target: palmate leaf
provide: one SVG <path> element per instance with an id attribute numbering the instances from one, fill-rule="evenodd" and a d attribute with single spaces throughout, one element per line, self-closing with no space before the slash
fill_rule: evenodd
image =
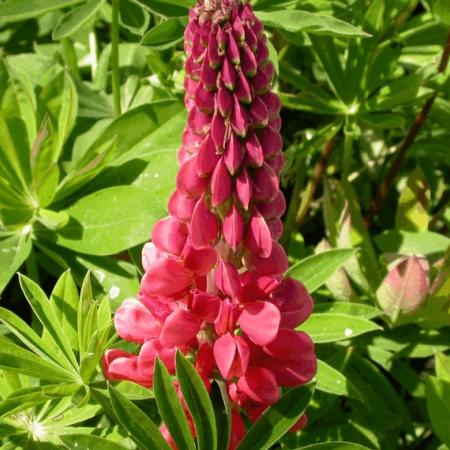
<path id="1" fill-rule="evenodd" d="M 78 366 L 76 359 L 68 338 L 64 333 L 60 323 L 51 304 L 42 290 L 35 282 L 23 275 L 20 275 L 19 279 L 21 287 L 31 307 L 39 320 L 50 337 L 56 344 L 67 359 L 72 365 L 75 370 Z"/>
<path id="2" fill-rule="evenodd" d="M 259 419 L 249 430 L 237 448 L 237 450 L 265 450 L 269 448 L 281 438 L 296 422 L 303 413 L 311 400 L 314 390 L 314 384 L 307 385 L 291 389 L 286 393 L 282 397 L 278 402 L 267 409 Z"/>
<path id="3" fill-rule="evenodd" d="M 43 380 L 61 382 L 71 382 L 78 381 L 78 377 L 72 373 L 51 362 L 46 361 L 32 353 L 13 343 L 4 337 L 0 337 L 0 368 L 17 373 L 33 376 L 39 375 L 39 378 Z"/>

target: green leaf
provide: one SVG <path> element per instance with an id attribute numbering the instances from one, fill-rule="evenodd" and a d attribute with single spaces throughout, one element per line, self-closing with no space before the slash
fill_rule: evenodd
<path id="1" fill-rule="evenodd" d="M 333 442 L 326 442 L 317 444 L 313 444 L 302 447 L 296 450 L 370 450 L 369 448 L 362 445 L 351 442 L 337 441 Z"/>
<path id="2" fill-rule="evenodd" d="M 161 434 L 157 426 L 152 422 L 148 416 L 114 387 L 109 386 L 109 391 L 113 408 L 119 422 L 130 434 L 136 442 L 144 448 L 150 450 L 170 450 L 171 448 Z"/>
<path id="3" fill-rule="evenodd" d="M 0 4 L 0 18 L 9 21 L 19 21 L 34 17 L 47 12 L 67 7 L 81 2 L 84 0 L 9 0 Z"/>
<path id="4" fill-rule="evenodd" d="M 95 450 L 127 450 L 128 448 L 110 440 L 103 438 L 91 435 L 83 434 L 64 434 L 61 438 L 64 444 L 68 445 L 70 449 L 73 448 Z"/>
<path id="5" fill-rule="evenodd" d="M 183 40 L 184 32 L 187 22 L 186 18 L 170 18 L 162 22 L 161 22 L 146 33 L 142 39 L 141 44 L 149 46 L 158 50 L 163 50 L 175 45 Z"/>
<path id="6" fill-rule="evenodd" d="M 431 0 L 432 8 L 433 12 L 438 16 L 445 25 L 450 26 L 450 5 L 447 0 Z"/>
<path id="7" fill-rule="evenodd" d="M 139 3 L 132 0 L 120 0 L 119 4 L 120 18 L 120 24 L 132 32 L 132 33 L 140 35 L 147 29 L 149 22 L 149 15 L 147 12 Z"/>
<path id="8" fill-rule="evenodd" d="M 27 226 L 14 235 L 0 240 L 0 266 L 3 270 L 0 270 L 0 293 L 1 293 L 15 273 L 27 258 L 31 252 L 32 246 L 32 239 L 27 231 L 31 231 L 31 227 Z"/>
<path id="9" fill-rule="evenodd" d="M 167 0 L 163 1 L 159 0 L 135 0 L 140 4 L 146 8 L 153 13 L 159 14 L 165 16 L 171 17 L 175 17 L 186 16 L 190 7 L 194 5 L 195 1 L 193 0 Z"/>
<path id="10" fill-rule="evenodd" d="M 77 288 L 69 269 L 60 276 L 50 296 L 50 300 L 62 330 L 69 341 L 72 348 L 76 350 L 78 349 L 77 316 L 78 312 L 79 297 Z"/>
<path id="11" fill-rule="evenodd" d="M 55 240 L 61 246 L 83 253 L 94 255 L 105 255 L 114 254 L 142 243 L 148 240 L 152 224 L 165 214 L 165 207 L 152 195 L 132 186 L 117 186 L 95 192 L 82 198 L 66 211 L 71 218 L 67 226 L 59 230 L 55 237 L 42 230 L 43 236 Z"/>
<path id="12" fill-rule="evenodd" d="M 384 253 L 417 254 L 424 255 L 429 257 L 444 253 L 450 244 L 450 239 L 444 235 L 429 231 L 414 232 L 398 230 L 387 230 L 380 234 L 374 238 L 375 243 L 380 250 Z"/>
<path id="13" fill-rule="evenodd" d="M 330 16 L 322 15 L 306 11 L 292 10 L 278 10 L 280 11 L 262 12 L 257 12 L 257 16 L 264 24 L 285 30 L 289 32 L 304 32 L 322 35 L 345 37 L 370 37 L 370 35 L 356 27 L 348 23 Z"/>
<path id="14" fill-rule="evenodd" d="M 372 319 L 381 315 L 383 313 L 379 309 L 369 305 L 360 303 L 350 302 L 346 302 L 343 301 L 339 302 L 315 303 L 314 308 L 314 313 L 326 313 L 341 314 L 360 317 L 367 319 Z"/>
<path id="15" fill-rule="evenodd" d="M 331 342 L 349 339 L 365 333 L 377 330 L 383 330 L 380 326 L 366 319 L 358 317 L 342 314 L 319 313 L 312 314 L 308 320 L 297 329 L 308 333 L 315 343 L 320 343 Z"/>
<path id="16" fill-rule="evenodd" d="M 60 18 L 52 33 L 53 40 L 58 40 L 69 36 L 78 30 L 88 22 L 94 16 L 104 3 L 104 0 L 88 0 L 85 4 L 73 9 Z"/>
<path id="17" fill-rule="evenodd" d="M 430 417 L 433 430 L 446 446 L 450 447 L 450 429 L 448 425 L 448 419 L 450 416 L 450 382 L 438 379 L 432 376 L 428 376 L 426 379 L 426 396 L 428 413 Z"/>
<path id="18" fill-rule="evenodd" d="M 43 339 L 24 321 L 18 316 L 8 309 L 0 307 L 0 321 L 22 342 L 32 351 L 45 360 L 58 364 L 71 370 L 71 366 L 62 355 L 57 345 L 52 341 L 47 341 Z"/>
<path id="19" fill-rule="evenodd" d="M 311 400 L 314 390 L 314 384 L 310 384 L 288 390 L 277 403 L 269 407 L 258 420 L 249 430 L 237 448 L 237 450 L 265 450 L 269 448 L 279 440 L 296 422 L 303 413 Z"/>
<path id="20" fill-rule="evenodd" d="M 191 363 L 186 359 L 182 353 L 177 352 L 176 357 L 176 371 L 184 398 L 194 421 L 197 432 L 198 446 L 199 450 L 215 450 L 217 447 L 217 436 L 215 416 L 213 407 L 204 383 Z"/>
<path id="21" fill-rule="evenodd" d="M 231 430 L 231 413 L 230 402 L 226 386 L 224 382 L 215 380 L 212 384 L 210 397 L 213 404 L 215 417 L 217 428 L 217 445 L 218 450 L 228 450 L 229 446 Z"/>
<path id="22" fill-rule="evenodd" d="M 60 367 L 55 364 L 46 361 L 32 353 L 14 344 L 4 337 L 0 337 L 0 368 L 17 373 L 32 376 L 38 375 L 40 379 L 49 381 L 66 382 L 73 382 L 75 378 L 73 374 Z"/>
<path id="23" fill-rule="evenodd" d="M 47 385 L 22 389 L 15 392 L 0 402 L 0 417 L 2 417 L 23 411 L 33 406 L 41 404 L 53 399 L 72 395 L 79 387 L 79 385 L 75 383 L 70 384 Z"/>
<path id="24" fill-rule="evenodd" d="M 309 292 L 313 292 L 325 283 L 329 277 L 333 275 L 351 256 L 355 254 L 356 250 L 351 248 L 349 249 L 334 249 L 305 258 L 294 265 L 287 271 L 287 275 L 299 280 L 304 284 Z"/>
<path id="25" fill-rule="evenodd" d="M 396 215 L 396 227 L 406 231 L 427 231 L 430 218 L 427 211 L 430 200 L 430 192 L 424 175 L 419 166 L 409 175 L 406 185 L 402 190 L 399 200 Z"/>
<path id="26" fill-rule="evenodd" d="M 154 392 L 160 414 L 178 448 L 189 450 L 195 450 L 195 446 L 186 416 L 171 379 L 167 369 L 161 361 L 157 358 L 155 363 L 154 374 Z"/>
<path id="27" fill-rule="evenodd" d="M 358 400 L 362 400 L 361 395 L 357 389 L 346 376 L 322 360 L 318 360 L 318 364 L 317 373 L 315 377 L 316 383 L 316 389 L 330 394 L 349 397 Z"/>
<path id="28" fill-rule="evenodd" d="M 36 316 L 42 324 L 45 330 L 56 344 L 74 368 L 78 367 L 76 359 L 68 338 L 64 333 L 60 323 L 50 303 L 45 294 L 42 290 L 35 282 L 23 275 L 19 275 L 19 280 L 22 290 Z"/>
<path id="29" fill-rule="evenodd" d="M 437 378 L 442 380 L 445 381 L 450 382 L 450 357 L 449 357 L 443 353 L 439 352 L 435 354 L 435 369 Z"/>

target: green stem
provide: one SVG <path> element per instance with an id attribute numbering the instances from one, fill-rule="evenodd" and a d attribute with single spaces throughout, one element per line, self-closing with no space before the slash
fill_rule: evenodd
<path id="1" fill-rule="evenodd" d="M 341 177 L 344 181 L 347 179 L 350 171 L 353 153 L 353 149 L 354 135 L 352 123 L 349 120 L 344 128 L 344 136 L 343 153 Z"/>
<path id="2" fill-rule="evenodd" d="M 37 283 L 40 284 L 39 273 L 36 259 L 36 255 L 33 249 L 30 254 L 26 260 L 26 264 L 27 276 Z"/>
<path id="3" fill-rule="evenodd" d="M 119 116 L 121 112 L 120 78 L 119 59 L 119 0 L 112 0 L 112 15 L 111 38 L 111 44 L 112 48 L 111 57 L 112 82 L 112 86 L 115 116 Z"/>
<path id="4" fill-rule="evenodd" d="M 62 38 L 61 42 L 63 57 L 68 67 L 70 72 L 74 79 L 81 79 L 80 73 L 77 60 L 77 56 L 74 48 L 73 43 L 70 38 Z"/>

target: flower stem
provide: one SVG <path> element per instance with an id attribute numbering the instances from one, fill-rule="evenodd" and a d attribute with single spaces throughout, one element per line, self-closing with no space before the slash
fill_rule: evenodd
<path id="1" fill-rule="evenodd" d="M 114 110 L 115 116 L 119 116 L 121 112 L 120 78 L 119 59 L 119 0 L 112 0 L 112 15 L 111 38 L 111 44 L 112 48 L 111 55 L 112 84 L 113 99 L 114 105 Z"/>

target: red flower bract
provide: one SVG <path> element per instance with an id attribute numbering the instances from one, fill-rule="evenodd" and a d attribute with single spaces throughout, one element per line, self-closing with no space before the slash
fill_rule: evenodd
<path id="1" fill-rule="evenodd" d="M 308 336 L 294 329 L 311 314 L 313 303 L 303 284 L 283 276 L 288 266 L 287 254 L 277 241 L 282 232 L 281 216 L 285 213 L 286 202 L 279 188 L 279 175 L 284 163 L 280 130 L 280 100 L 270 89 L 274 72 L 267 48 L 263 27 L 254 14 L 250 3 L 237 0 L 203 0 L 190 11 L 190 20 L 185 33 L 186 66 L 185 101 L 189 114 L 179 154 L 180 169 L 177 178 L 177 188 L 169 202 L 169 216 L 154 225 L 151 244 L 145 244 L 143 255 L 144 274 L 138 300 L 126 300 L 116 313 L 115 324 L 119 335 L 124 339 L 143 345 L 138 355 L 111 349 L 104 357 L 105 375 L 113 380 L 126 379 L 147 386 L 152 386 L 154 360 L 158 355 L 173 374 L 175 349 L 191 355 L 208 390 L 213 377 L 218 377 L 226 381 L 233 406 L 233 439 L 230 448 L 234 448 L 245 433 L 244 423 L 239 414 L 245 412 L 252 422 L 281 395 L 280 386 L 296 386 L 311 380 L 316 370 L 314 347 Z M 172 445 L 168 431 L 163 431 Z"/>

